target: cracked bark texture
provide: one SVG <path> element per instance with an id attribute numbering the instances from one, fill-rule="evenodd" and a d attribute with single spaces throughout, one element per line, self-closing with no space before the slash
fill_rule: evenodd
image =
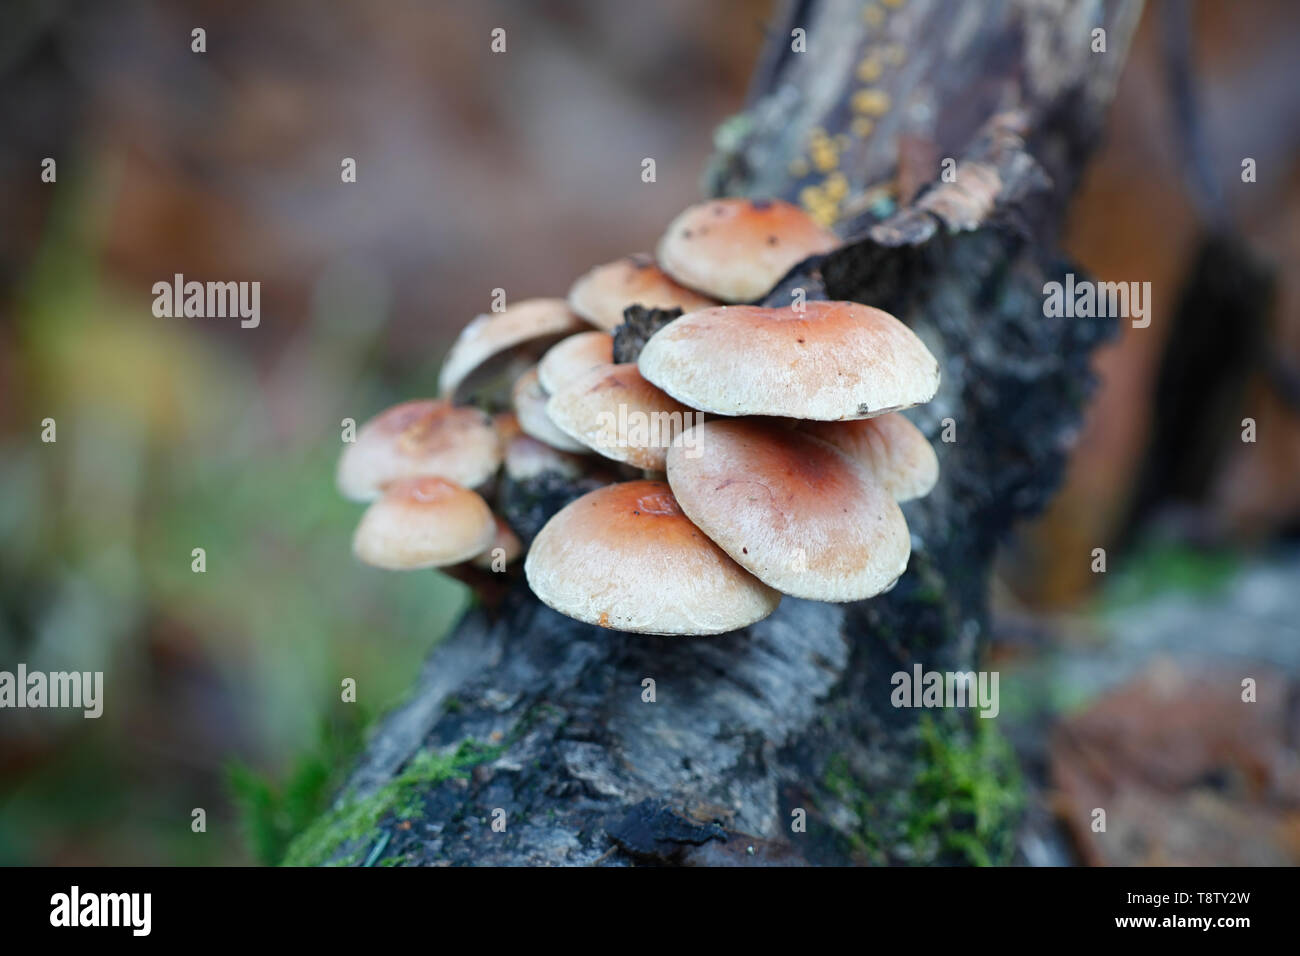
<path id="1" fill-rule="evenodd" d="M 473 740 L 489 747 L 457 773 L 412 784 L 402 812 L 383 809 L 374 825 L 339 837 L 325 857 L 336 862 L 431 864 L 814 864 L 1007 860 L 984 844 L 1006 840 L 1017 824 L 1011 802 L 992 824 L 972 809 L 970 783 L 947 778 L 987 770 L 976 749 L 977 719 L 891 707 L 891 675 L 898 670 L 971 670 L 986 634 L 986 579 L 996 546 L 1015 521 L 1040 510 L 1057 484 L 1090 387 L 1089 355 L 1114 322 L 1043 317 L 1042 287 L 1067 269 L 1053 252 L 1060 221 L 1111 96 L 1141 4 L 1031 0 L 979 3 L 908 0 L 871 19 L 856 1 L 808 0 L 791 4 L 775 22 L 744 113 L 724 123 L 706 185 L 711 194 L 798 197 L 828 171 L 794 177 L 812 131 L 850 132 L 862 59 L 893 50 L 872 85 L 892 103 L 867 134 L 841 142 L 836 167 L 848 186 L 835 228 L 849 240 L 841 250 L 797 266 L 766 300 L 787 305 L 795 288 L 812 298 L 852 299 L 888 309 L 916 330 L 942 363 L 943 383 L 935 401 L 909 413 L 939 451 L 942 478 L 930 497 L 903 506 L 914 538 L 910 568 L 891 593 L 855 605 L 828 605 L 787 598 L 770 618 L 744 631 L 703 639 L 641 637 L 580 624 L 539 605 L 517 575 L 503 600 L 475 608 L 428 660 L 406 704 L 383 720 L 335 806 L 336 813 L 385 792 L 420 752 L 451 753 Z M 956 183 L 939 182 L 939 160 L 958 159 Z M 789 51 L 793 28 L 806 29 L 808 54 Z M 1107 53 L 1091 52 L 1093 27 L 1106 29 Z M 944 420 L 951 418 L 955 441 L 940 441 Z M 646 678 L 654 680 L 655 703 L 643 699 Z M 503 833 L 491 827 L 496 810 L 505 811 Z M 993 788 L 1015 786 L 991 769 Z"/>

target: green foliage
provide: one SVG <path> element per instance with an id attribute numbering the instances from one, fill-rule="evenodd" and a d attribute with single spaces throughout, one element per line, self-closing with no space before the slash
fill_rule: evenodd
<path id="1" fill-rule="evenodd" d="M 975 719 L 969 729 L 959 717 L 937 721 L 924 714 L 918 724 L 917 769 L 908 787 L 875 792 L 854 774 L 846 758 L 837 754 L 830 760 L 823 780 L 828 790 L 858 816 L 858 828 L 848 836 L 854 854 L 877 866 L 897 862 L 928 864 L 1006 865 L 1013 856 L 1015 831 L 1023 801 L 1021 782 L 1013 751 L 989 720 Z"/>
<path id="2" fill-rule="evenodd" d="M 1099 604 L 1102 612 L 1133 605 L 1165 592 L 1187 592 L 1199 594 L 1212 594 L 1221 590 L 1240 569 L 1241 557 L 1229 551 L 1198 548 L 1174 541 L 1154 540 L 1145 543 L 1124 560 L 1121 567 L 1107 577 Z"/>
<path id="3" fill-rule="evenodd" d="M 390 815 L 402 821 L 419 817 L 421 793 L 429 787 L 453 778 L 466 778 L 473 766 L 495 759 L 503 750 L 503 745 L 491 746 L 467 738 L 451 753 L 419 752 L 399 774 L 367 798 L 346 800 L 341 806 L 317 818 L 290 845 L 283 861 L 287 866 L 350 865 L 360 861 L 364 847 L 350 846 L 360 839 L 373 835 L 381 822 Z M 378 865 L 393 865 L 381 859 Z"/>

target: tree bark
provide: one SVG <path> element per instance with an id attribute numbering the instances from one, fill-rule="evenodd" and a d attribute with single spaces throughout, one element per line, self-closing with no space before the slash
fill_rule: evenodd
<path id="1" fill-rule="evenodd" d="M 915 545 L 908 571 L 891 593 L 855 605 L 828 605 L 787 598 L 770 618 L 738 633 L 702 639 L 644 637 L 582 625 L 539 605 L 518 577 L 496 607 L 477 606 L 429 659 L 407 703 L 384 720 L 332 811 L 299 839 L 289 857 L 295 862 L 536 864 L 1001 862 L 1012 858 L 1019 809 L 1015 767 L 990 724 L 965 712 L 899 708 L 890 704 L 894 672 L 973 670 L 987 632 L 985 591 L 995 547 L 1014 522 L 1040 509 L 1056 486 L 1091 383 L 1088 357 L 1115 321 L 1044 317 L 1042 286 L 1067 268 L 1053 252 L 1060 222 L 1116 82 L 1141 4 L 1026 0 L 975 4 L 940 0 L 865 5 L 847 0 L 802 0 L 789 5 L 772 30 L 745 112 L 723 124 L 707 187 L 716 194 L 788 197 L 832 215 L 847 244 L 828 256 L 800 264 L 767 298 L 788 305 L 796 288 L 811 298 L 852 299 L 885 308 L 909 324 L 940 359 L 944 380 L 935 402 L 909 413 L 938 449 L 942 478 L 931 496 L 904 506 Z M 807 53 L 791 52 L 794 29 L 806 30 Z M 1095 27 L 1106 29 L 1106 53 L 1092 52 Z M 956 181 L 941 181 L 944 158 L 955 159 Z"/>

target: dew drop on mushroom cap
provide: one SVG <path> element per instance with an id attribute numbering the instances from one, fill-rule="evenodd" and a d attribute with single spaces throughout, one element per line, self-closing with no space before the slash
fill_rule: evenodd
<path id="1" fill-rule="evenodd" d="M 623 631 L 664 635 L 703 635 L 723 633 L 745 627 L 771 614 L 781 596 L 742 569 L 685 517 L 665 482 L 635 481 L 602 487 L 570 503 L 550 519 L 534 540 L 525 562 L 526 579 L 536 596 L 553 609 L 581 621 Z"/>
<path id="2" fill-rule="evenodd" d="M 571 309 L 563 299 L 525 299 L 498 313 L 486 313 L 478 316 L 463 329 L 447 355 L 439 374 L 439 392 L 445 398 L 460 397 L 480 380 L 491 375 L 499 366 L 522 350 L 528 363 L 534 362 L 547 346 L 559 338 L 589 328 Z"/>
<path id="3" fill-rule="evenodd" d="M 713 200 L 691 206 L 674 219 L 659 242 L 656 256 L 661 267 L 673 278 L 692 289 L 726 302 L 748 302 L 765 294 L 800 261 L 813 255 L 829 252 L 841 243 L 836 235 L 821 226 L 799 207 L 781 200 L 757 200 L 730 198 Z"/>
<path id="4" fill-rule="evenodd" d="M 353 541 L 354 554 L 364 563 L 391 570 L 408 570 L 453 565 L 472 558 L 488 548 L 496 531 L 496 521 L 486 502 L 476 493 L 443 478 L 425 476 L 398 480 L 387 487 L 383 495 L 366 510 L 356 530 Z"/>
<path id="5" fill-rule="evenodd" d="M 337 473 L 337 486 L 346 499 L 370 501 L 379 495 L 383 486 L 396 479 L 421 475 L 440 476 L 467 487 L 477 487 L 491 477 L 501 463 L 502 451 L 498 434 L 489 418 L 478 409 L 453 406 L 447 401 L 423 399 L 404 402 L 387 409 L 365 423 L 358 431 L 355 442 L 346 446 L 340 458 Z"/>
<path id="6" fill-rule="evenodd" d="M 899 505 L 865 468 L 828 443 L 781 425 L 749 421 L 714 420 L 694 427 L 676 440 L 667 457 L 667 478 L 685 515 L 735 560 L 768 585 L 793 596 L 831 602 L 857 601 L 886 591 L 904 571 L 910 554 L 910 535 Z"/>
<path id="7" fill-rule="evenodd" d="M 939 471 L 938 459 L 932 446 L 920 430 L 900 413 L 895 412 L 864 420 L 837 422 L 805 422 L 800 425 L 802 430 L 831 444 L 866 466 L 898 502 L 907 501 L 927 495 L 937 482 Z"/>
<path id="8" fill-rule="evenodd" d="M 558 342 L 549 349 L 538 363 L 538 378 L 543 389 L 548 393 L 552 394 L 581 374 L 594 367 L 613 363 L 614 338 L 610 333 L 595 330 L 570 336 Z"/>
<path id="9" fill-rule="evenodd" d="M 591 369 L 552 396 L 547 404 L 547 413 L 551 421 L 568 435 L 605 457 L 644 469 L 663 472 L 668 448 L 676 434 L 692 423 L 693 412 L 644 379 L 634 363 L 606 365 Z"/>
<path id="10" fill-rule="evenodd" d="M 688 312 L 717 305 L 717 301 L 700 294 L 677 283 L 655 263 L 650 255 L 636 254 L 596 267 L 578 279 L 569 291 L 569 306 L 581 317 L 607 331 L 611 331 L 624 321 L 624 310 L 632 305 L 668 310 L 678 308 Z"/>
<path id="11" fill-rule="evenodd" d="M 730 306 L 704 310 L 679 318 L 653 335 L 639 354 L 638 365 L 645 378 L 692 408 L 728 416 L 761 415 L 827 421 L 862 419 L 926 402 L 933 398 L 939 386 L 939 363 L 913 331 L 888 313 L 858 303 L 811 301 L 803 309 Z"/>

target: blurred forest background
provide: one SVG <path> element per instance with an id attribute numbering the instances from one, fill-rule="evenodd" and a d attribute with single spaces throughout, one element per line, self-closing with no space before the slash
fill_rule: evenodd
<path id="1" fill-rule="evenodd" d="M 772 6 L 769 0 L 505 3 L 85 3 L 18 0 L 7 5 L 0 60 L 0 668 L 104 670 L 106 713 L 94 722 L 68 710 L 0 713 L 0 864 L 272 863 L 328 797 L 371 720 L 402 698 L 423 658 L 468 604 L 468 591 L 439 573 L 389 574 L 357 565 L 348 549 L 358 511 L 333 490 L 341 422 L 434 390 L 437 369 L 453 335 L 503 287 L 511 299 L 560 294 L 591 265 L 652 246 L 669 218 L 696 198 L 718 124 L 740 107 Z M 1096 358 L 1100 384 L 1065 487 L 1050 511 L 1008 545 L 994 589 L 1007 732 L 1021 754 L 1033 799 L 1019 858 L 1026 862 L 1295 862 L 1300 860 L 1300 556 L 1300 35 L 1300 17 L 1286 0 L 1191 5 L 1199 179 L 1170 92 L 1164 3 L 1149 4 L 1100 149 L 1070 221 L 1066 252 L 1099 280 L 1152 282 L 1152 325 L 1124 332 Z M 177 272 L 198 280 L 261 280 L 262 325 L 243 330 L 235 320 L 154 318 L 151 285 Z M 1212 319 L 1211 338 L 1257 343 L 1189 373 L 1172 349 L 1228 248 L 1247 263 L 1222 295 L 1250 306 Z M 1097 805 L 1099 791 L 1139 822 L 1100 844 L 1077 833 L 1079 809 Z M 1243 718 L 1231 705 L 1242 673 L 1257 676 L 1271 703 Z M 1209 398 L 1196 406 L 1161 406 L 1164 379 Z M 341 158 L 357 159 L 357 183 L 340 183 Z M 340 702 L 342 678 L 357 679 L 358 703 Z M 507 29 L 507 53 L 489 51 L 492 28 Z M 57 183 L 40 182 L 42 158 L 57 159 Z M 190 52 L 193 27 L 207 29 L 207 53 Z M 1244 416 L 1257 420 L 1258 442 L 1239 441 Z M 656 158 L 658 182 L 641 183 L 642 158 Z M 1257 161 L 1257 183 L 1240 182 L 1242 157 Z M 208 811 L 207 833 L 190 832 L 194 807 Z M 39 441 L 45 417 L 57 420 L 57 443 Z M 1108 549 L 1107 574 L 1092 573 L 1095 547 Z M 194 547 L 206 549 L 207 573 L 190 571 Z"/>

